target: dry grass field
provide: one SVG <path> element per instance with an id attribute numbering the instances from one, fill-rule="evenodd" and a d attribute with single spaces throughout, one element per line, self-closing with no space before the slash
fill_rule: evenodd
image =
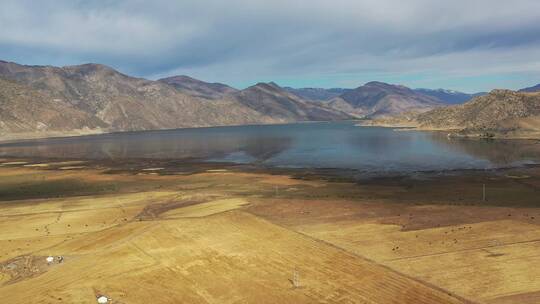
<path id="1" fill-rule="evenodd" d="M 498 200 L 488 204 L 474 204 L 475 177 L 463 184 L 461 203 L 441 201 L 440 194 L 450 190 L 441 188 L 435 193 L 423 194 L 422 187 L 431 187 L 426 181 L 416 184 L 389 182 L 357 184 L 312 178 L 308 180 L 257 172 L 246 172 L 217 168 L 189 173 L 152 164 L 140 164 L 134 168 L 112 168 L 102 164 L 53 162 L 25 160 L 3 160 L 0 164 L 0 294 L 4 303 L 96 303 L 97 295 L 106 295 L 114 303 L 454 303 L 540 303 L 540 272 L 536 266 L 540 261 L 540 208 L 534 205 L 540 173 L 536 168 L 526 172 L 506 172 L 512 176 L 528 174 L 524 179 L 500 176 L 493 177 L 493 186 L 503 199 L 516 192 L 524 194 L 516 199 L 518 207 Z M 460 183 L 449 180 L 445 184 L 454 187 Z M 46 263 L 47 256 L 56 257 L 53 263 Z"/>
<path id="2" fill-rule="evenodd" d="M 482 303 L 540 303 L 540 270 L 537 266 L 540 260 L 540 208 L 520 208 L 473 206 L 450 206 L 432 205 L 406 206 L 388 203 L 367 203 L 343 204 L 342 209 L 335 210 L 332 202 L 274 200 L 272 211 L 267 207 L 259 206 L 253 207 L 253 212 L 308 236 L 318 239 L 432 285 L 436 286 L 467 299 Z"/>

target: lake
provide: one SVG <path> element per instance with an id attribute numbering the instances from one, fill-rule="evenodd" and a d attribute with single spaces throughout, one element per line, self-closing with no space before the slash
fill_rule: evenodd
<path id="1" fill-rule="evenodd" d="M 487 140 L 456 138 L 448 138 L 445 134 L 373 127 L 360 127 L 351 122 L 323 122 L 280 125 L 239 126 L 118 133 L 79 137 L 46 139 L 0 144 L 0 157 L 29 157 L 95 159 L 151 158 L 168 159 L 195 159 L 203 161 L 221 161 L 278 167 L 354 169 L 374 173 L 403 173 L 419 171 L 433 171 L 467 169 L 490 169 L 536 163 L 540 161 L 540 144 L 536 141 L 502 140 Z"/>

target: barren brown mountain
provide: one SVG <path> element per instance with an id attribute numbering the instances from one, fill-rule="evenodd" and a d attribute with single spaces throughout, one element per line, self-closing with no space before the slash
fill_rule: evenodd
<path id="1" fill-rule="evenodd" d="M 178 75 L 180 76 L 175 76 L 164 78 L 157 80 L 173 86 L 184 93 L 194 96 L 201 97 L 209 99 L 216 99 L 224 97 L 225 95 L 234 93 L 238 91 L 238 90 L 224 84 L 218 83 L 208 83 L 188 76 L 182 75 Z"/>
<path id="2" fill-rule="evenodd" d="M 27 66 L 0 61 L 0 77 L 19 84 L 6 91 L 2 98 L 15 101 L 19 95 L 28 95 L 18 106 L 22 108 L 33 108 L 35 103 L 44 98 L 31 96 L 46 96 L 50 100 L 67 105 L 63 107 L 42 107 L 44 111 L 62 113 L 64 119 L 60 119 L 54 129 L 72 132 L 74 127 L 92 129 L 99 128 L 98 132 L 143 130 L 228 125 L 279 123 L 312 120 L 334 120 L 348 118 L 346 114 L 314 104 L 307 105 L 302 100 L 288 96 L 284 97 L 279 94 L 261 96 L 252 94 L 253 88 L 237 94 L 230 90 L 214 88 L 216 92 L 221 90 L 221 96 L 217 93 L 213 94 L 214 98 L 210 101 L 200 94 L 201 86 L 194 86 L 191 80 L 191 90 L 178 89 L 179 78 L 171 85 L 161 81 L 153 81 L 127 76 L 107 66 L 95 64 L 62 67 L 42 66 Z M 47 131 L 40 127 L 42 122 L 28 117 L 25 128 L 13 126 L 9 129 L 1 128 L 5 131 L 14 132 Z M 288 107 L 282 107 L 282 112 L 264 112 L 275 107 L 272 103 L 282 103 L 288 101 Z M 80 121 L 82 117 L 88 117 L 89 124 L 76 123 L 72 120 Z M 76 111 L 77 115 L 71 116 L 69 111 Z M 263 102 L 266 106 L 254 106 Z M 31 88 L 35 93 L 26 93 Z M 7 111 L 3 116 L 12 115 Z M 255 98 L 264 98 L 264 102 Z"/>
<path id="3" fill-rule="evenodd" d="M 307 101 L 298 96 L 288 92 L 276 84 L 272 83 L 259 83 L 244 90 L 238 92 L 233 96 L 242 104 L 254 110 L 284 122 L 299 121 L 320 121 L 340 119 L 347 119 L 352 117 L 339 110 L 328 107 L 321 103 L 311 101 Z"/>
<path id="4" fill-rule="evenodd" d="M 284 87 L 284 89 L 291 93 L 296 95 L 304 99 L 309 100 L 321 102 L 327 102 L 334 98 L 339 96 L 353 89 L 341 88 L 333 88 L 329 89 L 319 88 L 300 88 Z"/>
<path id="5" fill-rule="evenodd" d="M 97 129 L 106 127 L 105 123 L 92 115 L 78 109 L 71 104 L 67 103 L 62 99 L 56 98 L 45 92 L 41 92 L 26 86 L 7 80 L 0 78 L 0 135 L 4 132 L 30 132 L 35 130 L 46 131 L 59 131 L 67 129 L 74 130 Z"/>
<path id="6" fill-rule="evenodd" d="M 398 85 L 393 85 L 380 82 L 369 82 L 369 83 L 347 92 L 331 100 L 330 105 L 332 107 L 359 117 L 365 117 L 370 118 L 394 116 L 406 112 L 424 112 L 444 105 L 441 101 L 433 97 L 416 92 L 406 87 Z"/>
<path id="7" fill-rule="evenodd" d="M 489 136 L 536 137 L 540 132 L 540 92 L 534 93 L 517 92 L 508 90 L 494 90 L 487 95 L 476 98 L 462 105 L 436 109 L 416 116 L 416 121 L 420 127 L 424 128 L 443 129 L 452 129 L 459 130 L 464 134 L 473 134 Z"/>

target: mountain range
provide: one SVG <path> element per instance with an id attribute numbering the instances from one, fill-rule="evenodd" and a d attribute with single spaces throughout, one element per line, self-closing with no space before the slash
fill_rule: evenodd
<path id="1" fill-rule="evenodd" d="M 273 82 L 256 84 L 241 91 L 221 83 L 209 83 L 186 76 L 176 76 L 160 79 L 156 81 L 128 76 L 104 65 L 90 64 L 63 67 L 45 66 L 28 66 L 0 60 L 0 138 L 10 138 L 56 136 L 111 132 L 230 125 L 287 123 L 305 121 L 327 121 L 359 118 L 376 120 L 391 117 L 414 117 L 417 123 L 427 127 L 448 127 L 460 125 L 475 128 L 465 123 L 473 121 L 477 108 L 484 106 L 485 98 L 498 100 L 498 107 L 487 107 L 488 111 L 522 111 L 521 118 L 533 113 L 535 108 L 522 108 L 523 103 L 510 104 L 504 108 L 505 102 L 513 102 L 526 92 L 537 90 L 538 86 L 525 89 L 521 92 L 507 93 L 504 98 L 494 93 L 478 97 L 485 93 L 469 94 L 446 90 L 411 89 L 404 86 L 372 81 L 354 89 L 283 88 Z M 450 104 L 458 103 L 473 98 L 462 106 L 446 107 Z M 537 100 L 529 96 L 522 100 Z"/>
<path id="2" fill-rule="evenodd" d="M 484 92 L 472 94 L 451 90 L 439 89 L 434 90 L 428 89 L 412 89 L 399 85 L 395 85 L 379 82 L 371 82 L 354 89 L 334 88 L 330 89 L 316 88 L 302 88 L 298 89 L 285 87 L 288 92 L 309 100 L 313 100 L 328 103 L 329 106 L 343 111 L 353 115 L 359 118 L 372 118 L 394 116 L 405 112 L 412 113 L 417 113 L 448 105 L 460 104 L 479 96 L 486 95 Z"/>
<path id="3" fill-rule="evenodd" d="M 371 82 L 347 92 L 329 101 L 329 105 L 344 112 L 350 113 L 360 118 L 372 118 L 389 116 L 393 116 L 405 112 L 424 112 L 435 108 L 444 106 L 444 103 L 438 99 L 430 96 L 418 93 L 411 89 L 404 86 L 387 84 L 380 82 Z"/>
<path id="4" fill-rule="evenodd" d="M 312 120 L 336 120 L 349 119 L 353 116 L 320 104 L 308 102 L 274 85 L 258 84 L 245 90 L 240 91 L 217 84 L 210 84 L 190 79 L 184 82 L 185 77 L 171 78 L 154 81 L 127 76 L 107 66 L 95 64 L 62 67 L 44 66 L 27 66 L 1 61 L 0 65 L 1 91 L 0 107 L 4 109 L 0 118 L 0 132 L 4 135 L 21 132 L 38 132 L 45 136 L 51 132 L 93 133 L 229 125 L 281 123 Z M 32 109 L 40 104 L 44 106 L 35 109 L 36 114 L 22 113 L 24 109 Z M 264 106 L 261 105 L 259 98 L 264 98 Z M 47 113 L 39 113 L 40 108 Z"/>
<path id="5" fill-rule="evenodd" d="M 486 92 L 483 92 L 471 94 L 461 92 L 452 90 L 438 89 L 434 89 L 436 90 L 430 89 L 421 88 L 413 90 L 418 93 L 430 96 L 438 99 L 445 103 L 450 105 L 455 104 L 461 104 L 470 100 L 475 97 L 481 96 L 487 94 Z"/>
<path id="6" fill-rule="evenodd" d="M 439 89 L 430 89 L 421 88 L 417 89 L 413 89 L 414 92 L 433 97 L 445 104 L 458 104 L 466 102 L 473 98 L 487 94 L 486 92 L 474 93 L 473 94 L 465 93 L 453 90 Z M 343 88 L 333 88 L 329 89 L 319 88 L 298 88 L 284 87 L 284 89 L 305 99 L 326 102 L 343 94 L 355 89 Z"/>
<path id="7" fill-rule="evenodd" d="M 540 138 L 540 91 L 532 92 L 497 89 L 485 95 L 479 96 L 463 104 L 442 107 L 421 113 L 405 113 L 389 118 L 377 118 L 364 123 L 368 125 L 402 127 L 412 127 L 423 130 L 449 131 L 449 135 L 479 137 L 528 138 Z"/>

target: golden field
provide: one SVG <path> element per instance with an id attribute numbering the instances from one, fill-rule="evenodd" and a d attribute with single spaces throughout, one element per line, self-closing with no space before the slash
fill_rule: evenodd
<path id="1" fill-rule="evenodd" d="M 153 163 L 119 164 L 6 159 L 0 162 L 0 294 L 4 303 L 96 303 L 97 296 L 106 295 L 114 303 L 495 303 L 540 303 L 540 272 L 536 266 L 540 261 L 540 212 L 538 191 L 540 172 L 537 168 L 486 175 L 476 175 L 418 180 L 388 180 L 360 183 L 327 180 L 318 176 L 248 171 L 218 167 L 201 167 L 189 170 Z M 477 185 L 488 180 L 491 197 L 486 203 L 478 200 Z M 62 262 L 46 263 L 47 256 L 63 257 Z M 447 199 L 457 188 L 460 194 Z"/>

